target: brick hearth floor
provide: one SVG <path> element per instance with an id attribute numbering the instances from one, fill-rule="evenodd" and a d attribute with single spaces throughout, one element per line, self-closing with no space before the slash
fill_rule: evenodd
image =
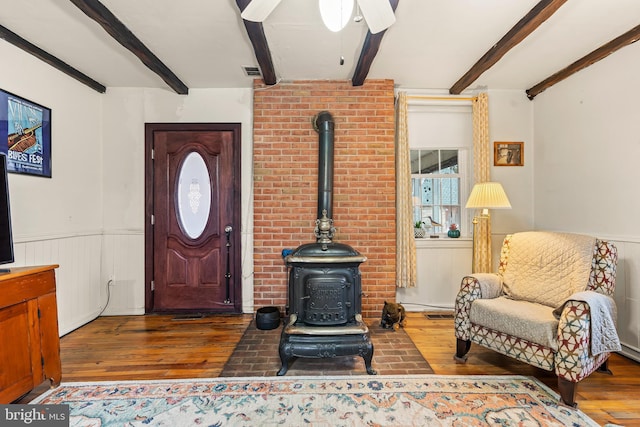
<path id="1" fill-rule="evenodd" d="M 255 327 L 254 321 L 248 327 L 244 335 L 224 367 L 220 377 L 261 376 L 275 376 L 281 365 L 278 350 L 282 325 L 278 328 L 271 330 L 260 330 Z M 372 366 L 380 375 L 429 374 L 433 374 L 433 370 L 424 359 L 407 334 L 401 329 L 397 331 L 381 328 L 378 321 L 367 322 L 369 327 L 374 348 Z M 366 369 L 363 359 L 358 356 L 344 356 L 332 358 L 319 359 L 307 358 L 297 358 L 289 362 L 289 368 L 285 376 L 344 375 L 366 375 Z"/>

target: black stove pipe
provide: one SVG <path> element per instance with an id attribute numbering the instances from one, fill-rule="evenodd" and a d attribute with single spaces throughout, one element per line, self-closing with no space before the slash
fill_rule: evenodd
<path id="1" fill-rule="evenodd" d="M 328 219 L 332 219 L 333 199 L 334 151 L 334 129 L 335 125 L 332 115 L 327 111 L 322 111 L 315 116 L 314 121 L 314 128 L 319 134 L 318 184 L 317 218 L 322 219 L 325 214 Z M 322 211 L 326 210 L 326 214 Z"/>

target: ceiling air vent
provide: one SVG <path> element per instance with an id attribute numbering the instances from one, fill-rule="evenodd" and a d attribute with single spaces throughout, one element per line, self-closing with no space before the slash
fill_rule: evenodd
<path id="1" fill-rule="evenodd" d="M 259 68 L 255 66 L 244 66 L 242 67 L 246 75 L 250 77 L 257 76 L 261 76 L 261 73 Z"/>

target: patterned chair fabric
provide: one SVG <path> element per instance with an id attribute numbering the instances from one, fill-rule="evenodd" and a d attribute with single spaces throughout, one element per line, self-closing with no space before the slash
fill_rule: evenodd
<path id="1" fill-rule="evenodd" d="M 458 342 L 456 361 L 466 362 L 466 354 L 472 342 L 545 370 L 554 371 L 558 377 L 562 400 L 568 405 L 575 406 L 575 384 L 598 369 L 606 370 L 606 362 L 610 353 L 602 353 L 596 356 L 591 354 L 590 340 L 591 313 L 588 303 L 581 301 L 567 301 L 558 319 L 552 316 L 554 307 L 527 301 L 517 301 L 505 296 L 504 278 L 508 268 L 511 245 L 514 235 L 507 235 L 504 241 L 501 252 L 498 274 L 476 274 L 464 277 L 455 301 L 455 335 Z M 593 238 L 594 243 L 588 280 L 582 290 L 588 290 L 612 297 L 615 289 L 617 250 L 613 243 Z M 557 236 L 574 236 L 561 233 L 537 232 L 526 232 L 531 234 L 544 233 L 543 238 L 553 239 Z"/>

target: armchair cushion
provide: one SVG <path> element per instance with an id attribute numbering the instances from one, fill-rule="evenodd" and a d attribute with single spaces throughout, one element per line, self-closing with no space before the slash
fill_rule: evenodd
<path id="1" fill-rule="evenodd" d="M 557 337 L 559 320 L 553 314 L 554 309 L 545 305 L 523 301 L 513 300 L 503 296 L 493 299 L 479 299 L 473 302 L 470 309 L 469 317 L 472 323 L 476 324 L 539 344 L 555 351 L 558 349 Z"/>
<path id="2" fill-rule="evenodd" d="M 574 293 L 585 290 L 589 280 L 596 239 L 592 237 L 575 234 L 544 232 L 524 232 L 511 235 L 508 243 L 509 247 L 507 263 L 503 272 L 503 292 L 512 299 L 534 302 L 555 308 L 562 304 Z"/>

